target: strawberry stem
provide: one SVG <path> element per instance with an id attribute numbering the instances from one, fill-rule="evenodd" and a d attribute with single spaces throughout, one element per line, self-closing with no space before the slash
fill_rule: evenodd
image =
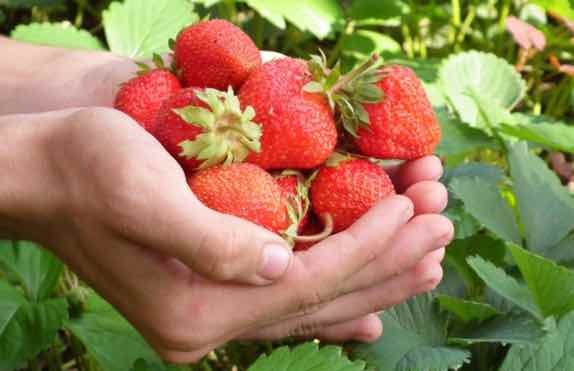
<path id="1" fill-rule="evenodd" d="M 324 229 L 319 233 L 314 235 L 304 236 L 294 236 L 292 240 L 296 242 L 307 243 L 318 242 L 323 240 L 330 236 L 333 233 L 334 225 L 333 219 L 331 215 L 327 213 L 320 215 L 324 225 Z"/>
<path id="2" fill-rule="evenodd" d="M 373 53 L 369 59 L 364 63 L 344 76 L 329 90 L 328 94 L 332 96 L 345 87 L 351 82 L 378 63 L 381 57 L 377 54 Z"/>

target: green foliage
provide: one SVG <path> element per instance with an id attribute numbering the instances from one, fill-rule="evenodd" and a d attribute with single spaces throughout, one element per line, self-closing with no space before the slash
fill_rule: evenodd
<path id="1" fill-rule="evenodd" d="M 52 46 L 64 47 L 74 49 L 86 49 L 99 50 L 103 48 L 99 40 L 86 31 L 75 28 L 72 24 L 65 23 L 34 23 L 27 25 L 18 25 L 11 34 L 11 37 L 16 40 Z"/>
<path id="2" fill-rule="evenodd" d="M 115 2 L 102 14 L 106 38 L 111 51 L 117 54 L 137 59 L 144 58 L 151 58 L 154 53 L 165 53 L 169 51 L 167 40 L 174 38 L 182 28 L 195 22 L 197 18 L 192 7 L 187 0 L 127 0 L 123 3 Z"/>
<path id="3" fill-rule="evenodd" d="M 573 4 L 571 0 L 495 1 L 311 0 L 119 0 L 0 0 L 0 32 L 22 41 L 70 48 L 105 50 L 140 60 L 168 51 L 167 39 L 175 37 L 181 28 L 205 16 L 228 19 L 247 31 L 261 48 L 304 58 L 323 50 L 331 67 L 340 59 L 341 74 L 376 53 L 387 63 L 399 63 L 411 67 L 421 79 L 442 126 L 442 139 L 436 151 L 447 167 L 441 180 L 449 190 L 449 205 L 444 214 L 454 222 L 457 236 L 446 252 L 443 282 L 435 293 L 419 296 L 381 313 L 386 334 L 374 344 L 345 347 L 358 362 L 350 362 L 339 347 L 289 341 L 289 345 L 264 343 L 228 344 L 196 364 L 183 368 L 165 365 L 140 335 L 112 306 L 77 283 L 56 258 L 32 243 L 0 241 L 0 371 L 39 366 L 60 370 L 57 360 L 84 371 L 229 370 L 365 370 L 364 361 L 381 371 L 463 370 L 542 371 L 574 369 L 571 333 L 574 322 L 574 207 L 571 191 L 574 146 L 572 77 L 547 62 L 555 56 L 562 67 L 574 65 L 574 46 L 565 16 L 574 18 Z M 504 27 L 510 14 L 537 26 L 546 35 L 546 49 L 522 61 L 523 55 Z M 566 161 L 562 170 L 550 160 L 552 151 L 564 152 Z"/>
<path id="4" fill-rule="evenodd" d="M 433 297 L 429 295 L 421 295 L 384 312 L 381 316 L 386 335 L 373 344 L 359 346 L 356 351 L 365 357 L 367 361 L 381 371 L 400 370 L 440 370 L 460 367 L 464 362 L 468 361 L 469 353 L 459 348 L 451 347 L 447 345 L 446 317 L 439 312 L 437 307 L 433 303 Z"/>
<path id="5" fill-rule="evenodd" d="M 162 362 L 140 335 L 114 308 L 94 293 L 90 293 L 87 298 L 85 312 L 78 318 L 70 320 L 66 325 L 73 335 L 82 341 L 88 352 L 96 360 L 103 371 L 123 371 L 128 370 L 140 359 L 145 361 L 149 366 L 158 371 L 166 369 Z"/>
<path id="6" fill-rule="evenodd" d="M 247 371 L 264 371 L 268 370 L 293 371 L 363 371 L 365 368 L 365 363 L 360 361 L 354 362 L 349 361 L 342 353 L 341 347 L 326 346 L 319 349 L 318 345 L 313 342 L 309 342 L 291 349 L 284 347 L 278 348 L 269 356 L 265 355 L 261 356 Z"/>

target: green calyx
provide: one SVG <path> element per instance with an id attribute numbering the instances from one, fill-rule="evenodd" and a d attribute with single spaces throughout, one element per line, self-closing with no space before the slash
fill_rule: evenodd
<path id="1" fill-rule="evenodd" d="M 213 89 L 209 89 L 196 93 L 197 97 L 208 105 L 209 109 L 193 106 L 189 106 L 174 110 L 185 122 L 203 129 L 203 133 L 198 135 L 194 140 L 185 140 L 179 144 L 182 149 L 180 156 L 189 159 L 196 159 L 202 162 L 201 169 L 220 164 L 228 164 L 244 161 L 251 152 L 260 152 L 261 148 L 260 138 L 262 134 L 261 127 L 253 121 L 256 112 L 250 105 L 242 111 L 239 101 L 231 86 L 227 92 L 223 92 Z"/>
<path id="2" fill-rule="evenodd" d="M 362 104 L 372 104 L 381 102 L 384 96 L 383 92 L 377 84 L 383 77 L 379 69 L 380 59 L 378 55 L 374 54 L 364 63 L 343 76 L 339 61 L 332 69 L 328 68 L 326 56 L 321 52 L 321 56 L 313 55 L 307 64 L 314 80 L 304 87 L 304 91 L 311 93 L 321 93 L 326 97 L 332 110 L 337 114 L 339 122 L 347 132 L 356 137 L 358 129 L 362 127 L 369 127 L 370 122 L 368 113 Z"/>
<path id="3" fill-rule="evenodd" d="M 135 62 L 139 69 L 137 72 L 137 75 L 140 76 L 144 75 L 152 71 L 157 69 L 161 69 L 169 71 L 175 74 L 175 70 L 172 66 L 168 68 L 165 63 L 161 55 L 157 54 L 153 54 L 152 65 L 142 62 Z"/>
<path id="4" fill-rule="evenodd" d="M 309 189 L 310 184 L 300 172 L 293 170 L 284 170 L 278 177 L 289 176 L 296 176 L 297 180 L 296 193 L 293 197 L 289 197 L 287 208 L 289 218 L 291 223 L 287 230 L 282 233 L 288 242 L 293 242 L 297 235 L 299 226 L 304 217 L 308 214 L 310 206 Z"/>

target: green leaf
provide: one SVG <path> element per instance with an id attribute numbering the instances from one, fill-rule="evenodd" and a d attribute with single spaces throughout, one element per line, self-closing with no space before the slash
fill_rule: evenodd
<path id="1" fill-rule="evenodd" d="M 512 346 L 505 359 L 499 371 L 547 371 L 570 370 L 574 369 L 574 311 L 562 318 L 554 330 L 536 345 L 516 345 Z"/>
<path id="2" fill-rule="evenodd" d="M 460 343 L 467 345 L 481 343 L 523 344 L 536 344 L 539 340 L 546 335 L 543 323 L 528 315 L 523 315 L 509 314 L 507 315 L 498 317 L 487 321 L 475 326 L 470 326 L 462 331 L 456 332 L 449 337 L 449 341 Z"/>
<path id="3" fill-rule="evenodd" d="M 479 277 L 492 289 L 497 293 L 510 301 L 519 307 L 540 319 L 543 317 L 535 303 L 531 293 L 525 285 L 521 284 L 514 278 L 508 275 L 505 271 L 480 257 L 476 256 L 467 258 L 468 264 L 472 267 Z"/>
<path id="4" fill-rule="evenodd" d="M 269 355 L 262 355 L 247 371 L 267 371 L 271 370 L 278 371 L 363 371 L 365 368 L 365 363 L 361 361 L 351 362 L 347 357 L 342 354 L 342 348 L 333 346 L 326 346 L 319 349 L 318 344 L 314 342 L 308 342 L 291 349 L 285 346 L 276 349 Z"/>
<path id="5" fill-rule="evenodd" d="M 151 59 L 154 53 L 166 53 L 170 51 L 168 43 L 169 38 L 175 38 L 181 29 L 197 21 L 197 16 L 193 11 L 193 7 L 191 3 L 185 0 L 127 0 L 123 2 L 112 2 L 109 8 L 103 12 L 103 22 L 107 41 L 113 53 L 136 59 Z"/>
<path id="6" fill-rule="evenodd" d="M 22 241 L 18 242 L 0 241 L 0 269 L 11 274 L 14 277 L 23 285 L 25 292 L 31 301 L 39 301 L 50 297 L 53 293 L 58 283 L 59 278 L 63 270 L 63 264 L 56 257 L 46 250 L 31 242 L 26 242 Z"/>
<path id="7" fill-rule="evenodd" d="M 26 25 L 19 25 L 13 30 L 10 36 L 14 39 L 19 41 L 58 47 L 77 49 L 101 50 L 103 47 L 99 40 L 85 30 L 78 29 L 68 22 L 63 22 L 59 23 L 34 23 Z"/>
<path id="8" fill-rule="evenodd" d="M 138 332 L 110 305 L 94 293 L 90 293 L 86 306 L 86 312 L 80 317 L 70 321 L 65 325 L 74 335 L 80 339 L 88 351 L 98 363 L 103 371 L 122 371 L 129 370 L 136 361 L 140 358 L 155 366 L 154 370 L 164 370 L 163 363 Z"/>
<path id="9" fill-rule="evenodd" d="M 455 55 L 446 60 L 440 69 L 439 76 L 441 87 L 462 120 L 470 125 L 477 126 L 479 121 L 479 108 L 473 98 L 468 95 L 472 91 L 479 93 L 481 97 L 487 97 L 496 108 L 510 110 L 519 103 L 525 95 L 526 87 L 525 83 L 513 67 L 504 60 L 499 58 L 494 55 L 475 51 L 470 51 Z"/>
<path id="10" fill-rule="evenodd" d="M 283 29 L 285 28 L 285 19 L 292 23 L 301 30 L 310 32 L 320 39 L 327 37 L 333 30 L 336 23 L 341 20 L 343 15 L 341 7 L 337 0 L 300 0 L 280 1 L 258 0 L 242 0 L 245 2 L 273 24 L 277 27 Z"/>
<path id="11" fill-rule="evenodd" d="M 574 310 L 574 271 L 560 266 L 553 262 L 514 245 L 510 245 L 509 249 L 525 280 L 540 310 L 545 317 L 554 316 L 560 317 L 573 310 Z"/>
<path id="12" fill-rule="evenodd" d="M 517 143 L 508 147 L 508 159 L 521 221 L 524 226 L 524 232 L 528 248 L 537 252 L 541 252 L 559 243 L 574 227 L 574 201 L 569 194 L 566 188 L 562 186 L 557 176 L 547 166 L 542 159 L 530 153 L 525 143 Z"/>
<path id="13" fill-rule="evenodd" d="M 547 10 L 552 11 L 562 16 L 572 19 L 574 19 L 574 11 L 573 2 L 570 0 L 533 0 L 530 2 L 542 7 Z"/>
<path id="14" fill-rule="evenodd" d="M 467 262 L 467 259 L 471 256 L 479 256 L 486 260 L 496 264 L 502 263 L 506 252 L 504 242 L 493 238 L 487 235 L 480 234 L 464 239 L 456 240 L 450 244 L 446 254 L 446 263 L 453 266 L 461 276 L 471 292 L 475 292 L 482 282 L 479 277 Z"/>
<path id="15" fill-rule="evenodd" d="M 63 299 L 56 299 L 33 303 L 27 302 L 21 293 L 14 288 L 9 286 L 5 281 L 0 281 L 0 325 L 0 371 L 11 371 L 19 367 L 23 363 L 34 357 L 52 343 L 58 331 L 67 317 L 67 302 Z"/>
<path id="16" fill-rule="evenodd" d="M 382 54 L 385 58 L 391 56 L 396 55 L 401 53 L 401 47 L 399 43 L 392 38 L 384 34 L 378 32 L 367 30 L 358 30 L 353 33 L 344 35 L 341 41 L 341 49 L 343 54 L 357 59 L 362 60 L 370 57 L 373 53 L 381 55 Z"/>
<path id="17" fill-rule="evenodd" d="M 465 210 L 464 205 L 460 201 L 456 200 L 456 204 L 454 205 L 449 203 L 448 207 L 443 213 L 443 215 L 450 219 L 455 227 L 455 239 L 465 239 L 470 237 L 476 234 L 481 230 L 482 226 L 476 219 Z"/>
<path id="18" fill-rule="evenodd" d="M 356 350 L 359 356 L 363 356 L 380 371 L 413 370 L 443 370 L 460 367 L 466 361 L 470 355 L 467 351 L 446 345 L 446 319 L 433 304 L 433 299 L 431 295 L 427 294 L 418 296 L 386 311 L 381 316 L 384 325 L 385 333 L 381 339 L 372 344 L 359 345 Z"/>
<path id="19" fill-rule="evenodd" d="M 497 310 L 493 307 L 487 304 L 473 301 L 465 300 L 460 298 L 444 295 L 438 295 L 437 299 L 442 310 L 448 311 L 454 314 L 465 322 L 474 321 L 480 322 L 490 318 L 498 314 Z"/>
<path id="20" fill-rule="evenodd" d="M 504 240 L 521 243 L 521 239 L 520 234 L 512 209 L 501 195 L 497 187 L 491 183 L 480 178 L 461 177 L 455 179 L 451 182 L 449 187 L 457 198 L 463 201 L 467 211 L 488 229 Z"/>
<path id="21" fill-rule="evenodd" d="M 445 156 L 464 155 L 480 149 L 493 149 L 497 148 L 496 142 L 483 132 L 469 126 L 448 114 L 445 109 L 436 111 L 442 130 L 441 141 L 435 151 L 438 155 Z"/>
<path id="22" fill-rule="evenodd" d="M 384 1 L 376 0 L 353 0 L 347 14 L 353 20 L 359 22 L 367 22 L 371 24 L 382 21 L 394 18 L 399 17 L 403 14 L 405 6 L 403 2 L 398 0 L 388 0 Z"/>
<path id="23" fill-rule="evenodd" d="M 513 125 L 504 124 L 500 126 L 500 131 L 508 135 L 524 140 L 540 144 L 550 149 L 566 152 L 574 152 L 574 127 L 549 119 L 546 122 L 543 117 L 536 123 L 528 122 L 524 122 L 520 119 L 525 115 L 515 115 L 517 124 Z"/>

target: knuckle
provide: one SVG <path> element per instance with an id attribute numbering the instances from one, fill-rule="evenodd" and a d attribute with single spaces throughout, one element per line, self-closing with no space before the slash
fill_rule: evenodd
<path id="1" fill-rule="evenodd" d="M 310 337 L 316 334 L 322 330 L 324 326 L 318 322 L 301 322 L 294 327 L 288 331 L 288 336 L 305 338 Z"/>
<path id="2" fill-rule="evenodd" d="M 197 250 L 198 260 L 205 264 L 206 274 L 215 279 L 224 281 L 235 278 L 238 267 L 237 263 L 238 253 L 237 242 L 239 238 L 238 231 L 234 228 L 229 228 L 225 232 L 215 234 L 207 231 L 202 235 L 197 246 Z"/>
<path id="3" fill-rule="evenodd" d="M 321 309 L 325 300 L 319 291 L 315 290 L 309 290 L 299 294 L 296 307 L 296 313 L 299 313 L 305 316 L 310 315 L 315 313 Z"/>
<path id="4" fill-rule="evenodd" d="M 419 287 L 421 292 L 425 292 L 430 291 L 436 288 L 440 283 L 443 277 L 443 271 L 441 265 L 436 264 L 426 267 L 421 273 L 420 278 L 420 282 Z"/>

